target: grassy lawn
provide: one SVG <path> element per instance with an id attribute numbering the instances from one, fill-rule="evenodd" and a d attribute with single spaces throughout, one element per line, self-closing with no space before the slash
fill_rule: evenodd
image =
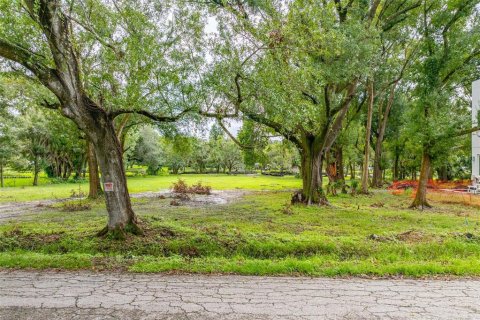
<path id="1" fill-rule="evenodd" d="M 189 184 L 200 181 L 205 184 L 209 185 L 216 190 L 242 189 L 251 190 L 278 190 L 299 188 L 301 185 L 301 180 L 291 176 L 280 177 L 264 176 L 252 176 L 240 175 L 236 176 L 221 174 L 213 174 L 199 175 L 188 174 L 182 175 L 144 176 L 128 177 L 128 185 L 130 193 L 136 193 L 148 191 L 157 191 L 170 188 L 174 182 L 180 178 L 184 180 Z M 67 198 L 72 194 L 72 190 L 78 193 L 80 187 L 81 192 L 88 193 L 88 182 L 72 183 L 50 184 L 41 185 L 36 187 L 23 185 L 24 186 L 10 187 L 0 189 L 0 202 L 8 202 L 38 200 L 61 198 Z M 31 185 L 30 179 L 21 179 L 22 184 L 28 180 Z"/>
<path id="2" fill-rule="evenodd" d="M 92 210 L 80 212 L 63 212 L 58 208 L 51 208 L 31 218 L 0 225 L 0 268 L 41 268 L 112 270 L 126 270 L 134 272 L 165 272 L 230 273 L 254 275 L 286 275 L 341 276 L 355 275 L 420 277 L 441 275 L 480 276 L 480 215 L 478 208 L 457 204 L 444 204 L 434 200 L 435 209 L 423 212 L 406 209 L 411 199 L 408 195 L 392 195 L 381 190 L 370 196 L 357 196 L 343 195 L 331 198 L 333 207 L 285 207 L 291 193 L 284 191 L 256 191 L 230 204 L 198 207 L 171 207 L 168 199 L 134 199 L 134 208 L 142 220 L 145 236 L 131 237 L 124 241 L 94 237 L 94 233 L 106 224 L 106 212 L 101 201 L 92 203 Z M 237 187 L 256 189 L 288 187 L 296 187 L 300 181 L 290 178 L 263 178 L 212 176 L 203 177 L 185 177 L 196 182 L 199 178 L 217 188 L 231 189 Z M 148 189 L 142 182 L 159 189 L 166 188 L 177 177 L 130 179 L 131 190 L 140 191 Z"/>

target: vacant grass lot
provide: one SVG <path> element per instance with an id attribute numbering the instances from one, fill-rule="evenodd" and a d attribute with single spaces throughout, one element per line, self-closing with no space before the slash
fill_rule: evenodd
<path id="1" fill-rule="evenodd" d="M 435 209 L 423 212 L 406 209 L 411 199 L 408 195 L 395 196 L 383 191 L 367 196 L 343 195 L 331 198 L 333 207 L 289 207 L 285 205 L 291 196 L 289 191 L 255 191 L 230 204 L 198 207 L 169 206 L 170 199 L 134 199 L 134 208 L 144 223 L 145 235 L 138 237 L 131 236 L 124 242 L 112 239 L 98 238 L 93 235 L 106 223 L 106 213 L 102 201 L 92 203 L 92 210 L 70 213 L 51 208 L 31 219 L 0 225 L 0 266 L 4 268 L 41 268 L 116 270 L 127 270 L 135 272 L 168 272 L 233 273 L 255 275 L 296 275 L 329 276 L 365 275 L 376 276 L 409 276 L 414 277 L 444 275 L 480 276 L 480 215 L 478 209 L 458 204 L 444 204 L 434 201 Z M 222 186 L 225 190 L 237 187 L 262 189 L 261 185 L 293 187 L 300 181 L 289 178 L 212 177 L 210 183 L 215 187 Z M 153 181 L 159 189 L 168 187 L 168 182 L 160 186 L 157 178 L 138 181 Z M 199 179 L 192 176 L 192 182 Z"/>
<path id="2" fill-rule="evenodd" d="M 173 182 L 180 178 L 184 180 L 189 184 L 200 181 L 205 184 L 212 186 L 213 189 L 218 190 L 244 189 L 249 190 L 275 190 L 301 188 L 301 180 L 291 176 L 280 177 L 264 176 L 257 176 L 214 174 L 196 175 L 192 174 L 182 175 L 146 176 L 128 177 L 128 185 L 130 193 L 136 193 L 148 191 L 157 191 L 171 188 Z M 35 187 L 31 186 L 9 187 L 0 190 L 0 202 L 8 202 L 38 200 L 61 198 L 67 198 L 71 195 L 73 191 L 79 194 L 79 188 L 81 192 L 88 194 L 88 182 L 72 183 L 48 184 Z"/>

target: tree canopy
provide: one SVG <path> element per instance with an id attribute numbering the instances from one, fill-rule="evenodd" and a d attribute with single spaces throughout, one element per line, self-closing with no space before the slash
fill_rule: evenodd
<path id="1" fill-rule="evenodd" d="M 189 168 L 202 173 L 209 170 L 229 172 L 270 169 L 288 172 L 299 166 L 303 190 L 291 200 L 305 204 L 328 204 L 327 193 L 338 186 L 347 193 L 346 175 L 355 180 L 361 176 L 363 193 L 368 193 L 368 187 L 382 187 L 385 181 L 419 176 L 418 192 L 412 207 L 426 207 L 426 182 L 436 173 L 439 178 L 464 174 L 469 163 L 467 136 L 478 130 L 470 124 L 470 83 L 480 77 L 480 0 L 275 0 L 143 1 L 77 0 L 0 0 L 0 144 L 0 169 L 2 184 L 4 168 L 23 164 L 36 175 L 43 170 L 54 178 L 84 177 L 88 165 L 92 192 L 101 182 L 110 186 L 104 195 L 110 220 L 100 234 L 141 233 L 126 186 L 126 167 L 136 165 L 147 167 L 148 174 L 161 174 L 164 167 L 177 174 Z M 227 119 L 239 122 L 242 129 L 236 134 L 226 123 Z M 328 190 L 324 190 L 324 176 L 328 177 Z M 455 158 L 448 152 L 453 149 L 458 150 Z"/>

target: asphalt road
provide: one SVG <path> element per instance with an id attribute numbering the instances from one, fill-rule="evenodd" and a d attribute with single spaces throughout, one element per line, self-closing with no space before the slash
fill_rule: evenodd
<path id="1" fill-rule="evenodd" d="M 247 320 L 274 319 L 426 319 L 480 319 L 480 280 L 457 280 L 451 281 L 429 280 L 384 280 L 262 277 L 140 274 L 120 273 L 7 271 L 0 271 L 0 319 L 50 319 L 170 319 L 220 320 L 241 319 Z"/>

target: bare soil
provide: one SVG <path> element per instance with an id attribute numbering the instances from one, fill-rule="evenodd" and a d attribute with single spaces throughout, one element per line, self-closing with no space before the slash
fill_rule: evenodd
<path id="1" fill-rule="evenodd" d="M 147 198 L 174 199 L 180 206 L 195 207 L 201 207 L 213 205 L 222 205 L 230 203 L 240 198 L 249 193 L 248 191 L 238 190 L 228 190 L 212 191 L 210 195 L 188 194 L 188 197 L 182 197 L 168 190 L 163 190 L 156 192 L 147 192 L 131 194 L 131 198 Z M 65 199 L 54 199 L 20 202 L 12 202 L 0 203 L 0 224 L 9 220 L 34 216 L 52 209 L 58 203 L 74 200 L 78 200 L 78 198 L 67 198 Z M 170 201 L 165 204 L 169 205 Z"/>

